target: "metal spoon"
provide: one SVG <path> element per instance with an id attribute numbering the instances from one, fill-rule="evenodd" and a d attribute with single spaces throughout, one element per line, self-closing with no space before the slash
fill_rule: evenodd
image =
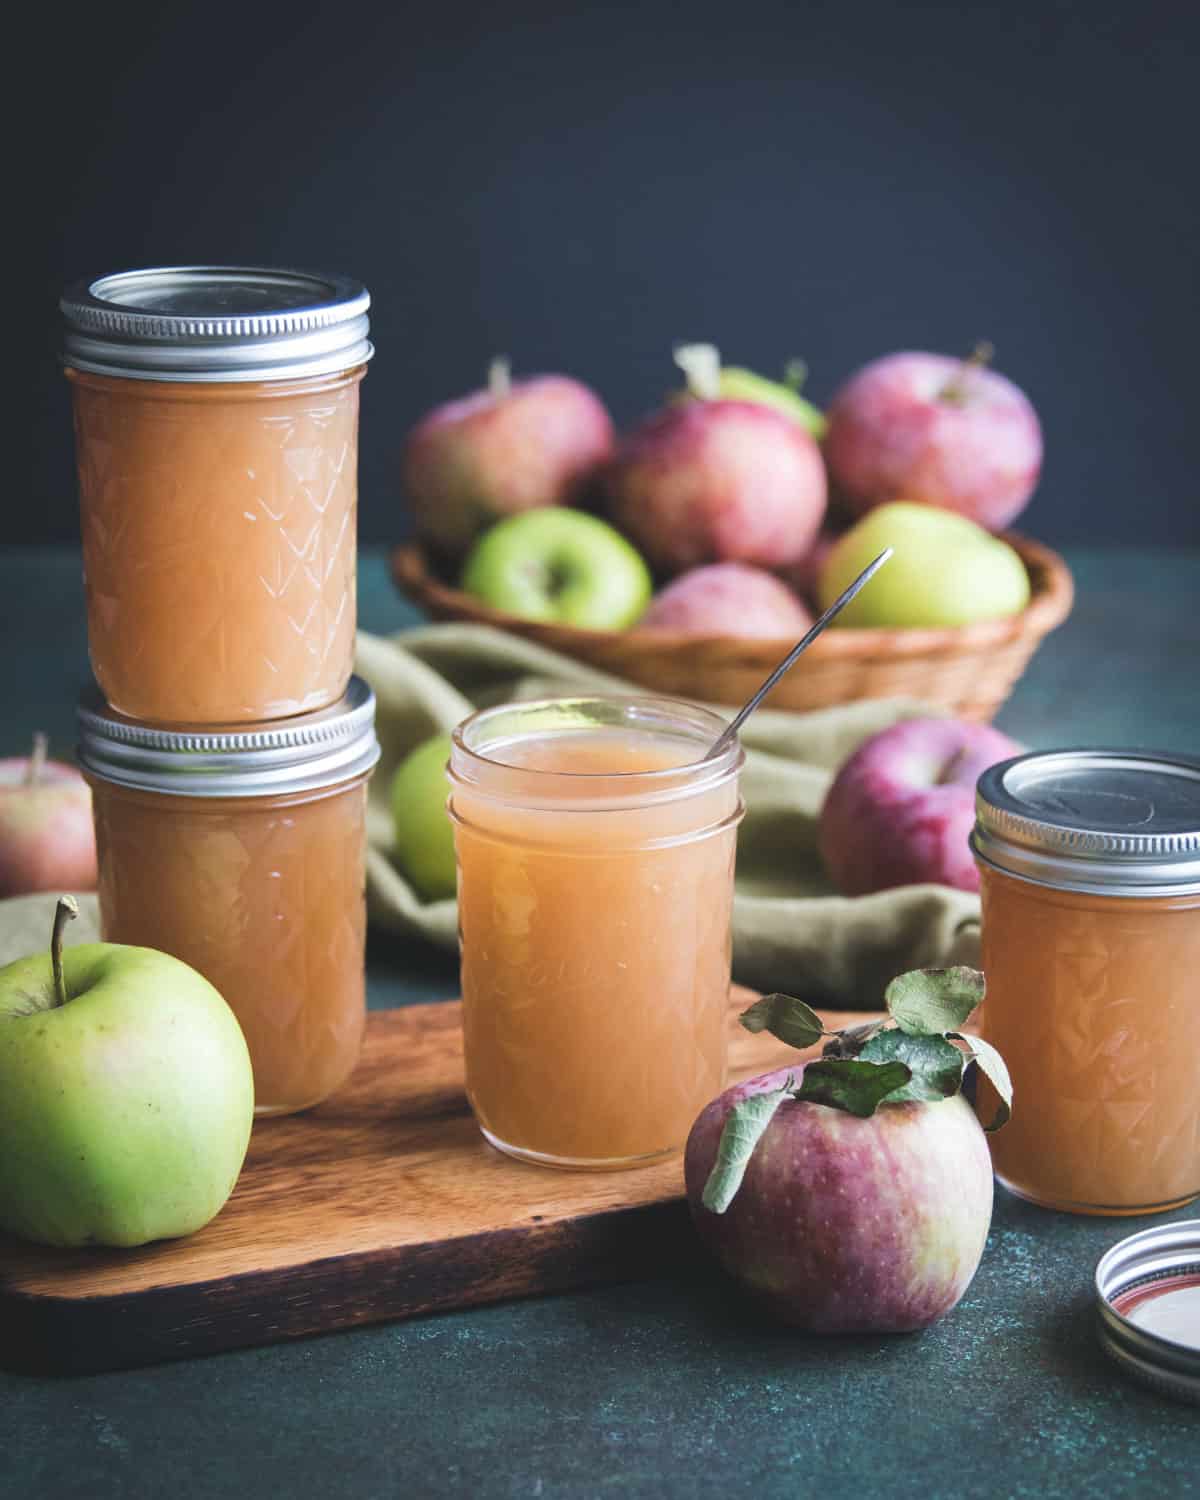
<path id="1" fill-rule="evenodd" d="M 887 546 L 849 586 L 819 617 L 808 631 L 776 667 L 726 727 L 704 756 L 704 760 L 716 758 L 726 750 L 751 714 L 802 653 L 830 622 L 856 595 L 893 554 L 893 549 Z"/>

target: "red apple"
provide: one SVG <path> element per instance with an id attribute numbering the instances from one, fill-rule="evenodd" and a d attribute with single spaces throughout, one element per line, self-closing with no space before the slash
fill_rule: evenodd
<path id="1" fill-rule="evenodd" d="M 782 569 L 802 559 L 813 545 L 826 509 L 826 477 L 819 446 L 801 424 L 770 407 L 745 400 L 691 400 L 665 409 L 641 425 L 622 442 L 604 477 L 610 516 L 659 570 L 670 575 L 710 562 L 737 561 Z"/>
<path id="2" fill-rule="evenodd" d="M 983 769 L 1020 752 L 1020 746 L 992 726 L 948 718 L 921 718 L 901 721 L 866 740 L 839 768 L 822 807 L 819 824 L 819 847 L 827 871 L 837 889 L 845 895 L 862 895 L 893 887 L 931 882 L 971 891 L 979 890 L 979 875 L 967 843 L 974 820 L 974 786 Z"/>
<path id="3" fill-rule="evenodd" d="M 724 1213 L 712 1212 L 701 1202 L 728 1114 L 742 1098 L 781 1089 L 789 1078 L 802 1080 L 806 1065 L 799 1062 L 729 1089 L 700 1113 L 684 1153 L 687 1196 L 697 1230 L 723 1266 L 778 1320 L 820 1333 L 903 1332 L 924 1328 L 956 1306 L 978 1266 L 990 1223 L 993 1193 L 991 1161 L 983 1130 L 961 1093 L 934 1103 L 883 1103 L 866 1119 L 823 1104 L 789 1098 L 781 1103 L 755 1146 L 736 1194 Z"/>
<path id="4" fill-rule="evenodd" d="M 824 450 L 832 483 L 855 515 L 892 500 L 919 502 L 953 510 L 994 531 L 1007 527 L 1027 504 L 1039 477 L 1043 450 L 1041 430 L 1035 411 L 1024 393 L 1004 376 L 980 366 L 985 354 L 965 361 L 930 353 L 908 352 L 885 356 L 863 367 L 845 383 L 830 402 Z"/>
<path id="5" fill-rule="evenodd" d="M 97 867 L 90 789 L 81 774 L 73 766 L 46 759 L 46 736 L 36 734 L 31 756 L 0 760 L 0 897 L 47 891 L 91 891 L 97 888 Z"/>
<path id="6" fill-rule="evenodd" d="M 532 508 L 573 502 L 613 450 L 614 430 L 606 408 L 591 390 L 572 378 L 551 373 L 511 382 L 506 361 L 496 360 L 491 367 L 488 388 L 432 409 L 409 433 L 402 455 L 403 485 L 418 536 L 444 557 L 460 561 L 477 535 L 495 521 Z"/>
<path id="7" fill-rule="evenodd" d="M 758 637 L 783 641 L 798 639 L 812 625 L 812 617 L 793 591 L 772 574 L 744 563 L 719 563 L 693 569 L 678 576 L 652 599 L 637 628 L 674 631 L 701 636 Z"/>

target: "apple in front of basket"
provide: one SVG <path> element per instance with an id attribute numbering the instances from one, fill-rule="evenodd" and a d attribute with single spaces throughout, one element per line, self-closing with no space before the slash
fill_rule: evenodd
<path id="1" fill-rule="evenodd" d="M 61 897 L 56 911 L 50 950 L 0 967 L 0 1228 L 35 1242 L 66 1247 L 92 1244 L 128 1247 L 189 1234 L 206 1225 L 223 1207 L 237 1181 L 248 1146 L 254 1110 L 253 1078 L 247 1046 L 233 1012 L 210 982 L 180 960 L 156 950 L 113 943 L 88 943 L 62 950 L 63 927 L 76 908 L 72 897 Z"/>
<path id="2" fill-rule="evenodd" d="M 824 1055 L 781 1068 L 727 1090 L 701 1113 L 690 1134 L 685 1157 L 687 1196 L 697 1230 L 721 1264 L 777 1320 L 817 1333 L 908 1332 L 926 1327 L 957 1305 L 977 1269 L 990 1225 L 993 1189 L 990 1157 L 981 1123 L 961 1091 L 964 1074 L 974 1065 L 986 1075 L 999 1102 L 990 1130 L 1008 1119 L 1012 1086 L 996 1049 L 960 1029 L 983 996 L 983 976 L 972 969 L 956 968 L 901 974 L 886 989 L 887 1018 L 831 1034 L 805 1003 L 784 995 L 768 995 L 743 1012 L 742 1025 L 807 1050 L 824 1040 Z"/>

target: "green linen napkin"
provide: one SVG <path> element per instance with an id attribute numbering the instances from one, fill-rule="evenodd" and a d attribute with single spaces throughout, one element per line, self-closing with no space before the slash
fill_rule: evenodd
<path id="1" fill-rule="evenodd" d="M 878 1009 L 887 980 L 909 968 L 978 961 L 978 897 L 936 885 L 913 886 L 856 899 L 837 896 L 824 875 L 816 846 L 816 819 L 833 771 L 865 738 L 900 719 L 939 712 L 911 700 L 869 700 L 806 714 L 759 710 L 741 735 L 747 754 L 742 786 L 747 812 L 739 836 L 734 915 L 734 976 L 741 982 L 762 990 L 785 989 L 819 1005 Z M 457 940 L 455 902 L 422 903 L 395 864 L 388 788 L 393 772 L 408 750 L 433 733 L 450 729 L 477 706 L 573 691 L 645 691 L 520 638 L 483 625 L 449 624 L 420 627 L 387 639 L 359 633 L 356 669 L 376 690 L 382 758 L 371 785 L 368 816 L 368 896 L 370 916 L 378 925 L 453 948 Z"/>

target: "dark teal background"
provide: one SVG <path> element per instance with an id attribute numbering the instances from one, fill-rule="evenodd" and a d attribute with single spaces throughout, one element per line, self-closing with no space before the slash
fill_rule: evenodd
<path id="1" fill-rule="evenodd" d="M 981 336 L 995 341 L 998 366 L 1027 389 L 1044 418 L 1048 454 L 1043 485 L 1022 524 L 1049 541 L 1200 542 L 1195 476 L 1197 205 L 1195 79 L 1200 9 L 1180 1 L 1008 0 L 1003 4 L 878 0 L 731 0 L 394 4 L 140 3 L 65 18 L 55 6 L 24 7 L 4 86 L 17 118 L 8 136 L 7 337 L 18 460 L 1 504 L 5 540 L 74 540 L 76 527 L 68 403 L 56 362 L 58 292 L 68 279 L 132 265 L 201 260 L 307 264 L 355 273 L 372 289 L 378 355 L 363 391 L 362 537 L 385 542 L 405 528 L 395 477 L 400 435 L 426 406 L 477 385 L 492 353 L 509 352 L 519 371 L 562 368 L 595 384 L 623 424 L 647 410 L 675 379 L 669 349 L 678 339 L 715 339 L 731 359 L 773 371 L 803 355 L 820 401 L 861 361 L 903 346 L 964 353 Z"/>

